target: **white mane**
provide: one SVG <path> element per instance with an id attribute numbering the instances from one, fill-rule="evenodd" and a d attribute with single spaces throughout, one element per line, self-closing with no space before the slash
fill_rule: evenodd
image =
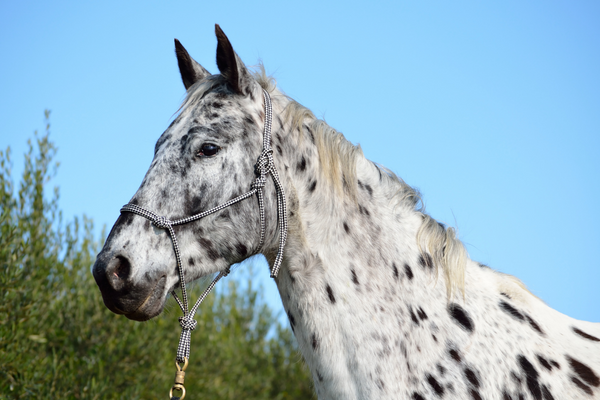
<path id="1" fill-rule="evenodd" d="M 423 221 L 417 236 L 417 242 L 422 254 L 429 253 L 433 259 L 433 264 L 442 268 L 446 281 L 449 300 L 457 290 L 464 293 L 465 271 L 468 255 L 464 245 L 457 237 L 456 229 L 449 227 L 445 227 L 427 214 L 419 192 L 410 186 L 385 167 L 375 164 L 385 178 L 383 182 L 395 191 L 394 200 L 397 205 L 409 207 L 421 214 Z M 337 190 L 341 196 L 344 192 L 342 188 L 345 182 L 348 188 L 348 195 L 354 198 L 357 191 L 356 164 L 359 157 L 365 158 L 360 146 L 355 146 L 346 139 L 342 134 L 331 127 L 324 121 L 317 118 L 310 110 L 290 98 L 284 114 L 285 120 L 291 124 L 293 132 L 302 132 L 304 124 L 313 133 L 318 151 L 323 174 Z M 271 93 L 282 94 L 277 88 L 274 78 L 266 75 L 264 67 L 260 64 L 254 77 L 261 87 Z M 304 135 L 299 134 L 300 139 Z"/>

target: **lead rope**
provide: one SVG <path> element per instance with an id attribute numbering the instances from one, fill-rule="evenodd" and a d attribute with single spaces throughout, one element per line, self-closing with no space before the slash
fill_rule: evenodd
<path id="1" fill-rule="evenodd" d="M 253 183 L 250 191 L 211 209 L 189 217 L 173 221 L 133 204 L 128 204 L 122 207 L 120 213 L 131 212 L 150 220 L 157 229 L 166 229 L 172 241 L 176 259 L 182 298 L 180 299 L 174 289 L 171 293 L 183 312 L 183 316 L 178 318 L 182 330 L 177 351 L 176 362 L 177 371 L 174 384 L 170 391 L 169 396 L 172 400 L 183 399 L 186 394 L 184 383 L 185 370 L 188 364 L 190 354 L 191 332 L 197 327 L 197 321 L 193 319 L 198 308 L 219 280 L 230 273 L 230 267 L 220 272 L 197 300 L 192 308 L 188 310 L 188 299 L 185 280 L 178 243 L 173 226 L 186 224 L 198 220 L 248 198 L 256 194 L 258 198 L 261 228 L 259 245 L 257 251 L 261 250 L 264 244 L 266 231 L 263 190 L 267 180 L 267 175 L 271 175 L 275 185 L 277 196 L 278 225 L 280 233 L 279 246 L 275 261 L 271 271 L 271 277 L 276 278 L 280 268 L 287 236 L 287 217 L 285 195 L 281 182 L 273 161 L 273 151 L 271 145 L 272 105 L 268 92 L 263 88 L 265 112 L 265 120 L 263 136 L 263 150 L 257 161 L 255 171 L 258 176 Z M 181 391 L 181 397 L 173 397 L 173 390 Z"/>

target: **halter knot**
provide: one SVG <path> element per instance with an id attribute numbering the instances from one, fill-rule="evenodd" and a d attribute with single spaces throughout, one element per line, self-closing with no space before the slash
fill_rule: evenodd
<path id="1" fill-rule="evenodd" d="M 262 150 L 262 154 L 258 157 L 256 167 L 256 172 L 259 176 L 264 177 L 271 172 L 274 167 L 273 162 L 273 156 L 272 158 L 273 148 L 267 148 Z"/>
<path id="2" fill-rule="evenodd" d="M 179 317 L 179 322 L 182 329 L 191 331 L 195 329 L 197 326 L 197 321 L 188 316 L 186 317 Z"/>
<path id="3" fill-rule="evenodd" d="M 171 224 L 171 223 L 166 217 L 162 216 L 158 216 L 154 218 L 152 222 L 157 228 L 162 229 L 167 229 Z"/>
<path id="4" fill-rule="evenodd" d="M 252 185 L 252 188 L 256 189 L 260 189 L 264 187 L 266 183 L 267 179 L 263 176 L 258 176 L 260 177 L 257 177 Z"/>

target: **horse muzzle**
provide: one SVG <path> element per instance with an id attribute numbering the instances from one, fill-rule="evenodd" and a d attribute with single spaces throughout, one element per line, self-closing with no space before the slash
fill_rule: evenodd
<path id="1" fill-rule="evenodd" d="M 97 260 L 93 267 L 93 275 L 102 295 L 104 303 L 113 313 L 125 315 L 129 320 L 144 321 L 154 317 L 162 312 L 168 292 L 165 287 L 167 280 L 166 275 L 142 280 L 134 280 L 131 263 L 126 256 L 119 254 L 110 256 L 101 252 L 98 256 Z"/>

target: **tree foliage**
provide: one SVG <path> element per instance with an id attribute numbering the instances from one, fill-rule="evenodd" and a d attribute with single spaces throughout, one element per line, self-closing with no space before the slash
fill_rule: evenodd
<path id="1" fill-rule="evenodd" d="M 106 309 L 89 270 L 102 241 L 95 239 L 92 220 L 84 217 L 63 225 L 58 205 L 59 192 L 46 193 L 46 187 L 56 171 L 56 148 L 49 137 L 49 123 L 44 133 L 30 140 L 23 173 L 17 189 L 11 177 L 10 148 L 0 154 L 0 399 L 54 398 L 77 399 L 131 399 L 166 398 L 174 378 L 175 368 L 174 357 L 179 335 L 176 307 L 173 302 L 162 315 L 145 323 L 133 322 Z M 279 325 L 272 311 L 262 300 L 250 276 L 243 283 L 231 279 L 226 287 L 206 300 L 197 313 L 198 326 L 193 333 L 191 360 L 186 372 L 187 399 L 308 399 L 313 397 L 309 374 L 296 350 L 295 341 L 289 330 Z M 192 298 L 196 298 L 200 290 L 192 290 Z"/>

